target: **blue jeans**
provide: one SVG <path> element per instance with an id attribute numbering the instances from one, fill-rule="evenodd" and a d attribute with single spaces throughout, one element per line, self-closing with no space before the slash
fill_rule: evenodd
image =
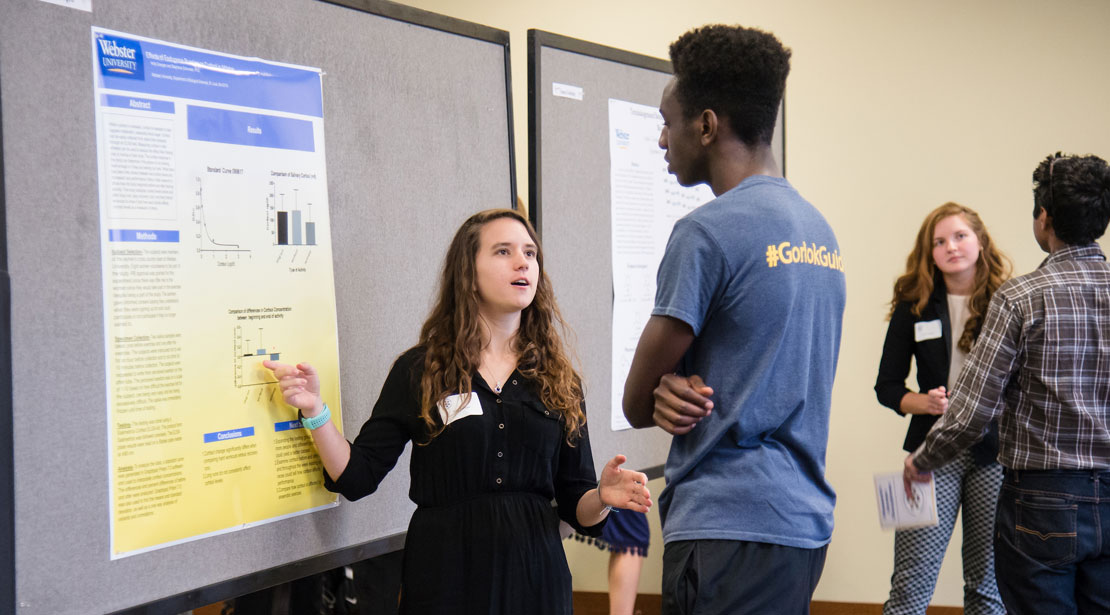
<path id="1" fill-rule="evenodd" d="M 1004 603 L 1011 614 L 1110 613 L 1110 471 L 1070 470 L 1031 471 L 1007 469 L 998 501 L 995 543 L 995 566 L 998 585 Z"/>

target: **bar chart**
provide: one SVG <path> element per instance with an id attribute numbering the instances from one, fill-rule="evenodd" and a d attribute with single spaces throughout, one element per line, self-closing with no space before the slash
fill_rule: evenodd
<path id="1" fill-rule="evenodd" d="M 271 229 L 275 246 L 317 246 L 316 225 L 311 216 L 312 202 L 302 194 L 300 188 L 279 188 L 276 181 L 269 182 L 270 192 L 267 198 L 268 206 L 271 215 L 267 220 L 273 224 Z"/>
<path id="2" fill-rule="evenodd" d="M 259 387 L 264 387 L 277 384 L 271 372 L 262 365 L 263 361 L 268 360 L 279 361 L 281 354 L 273 345 L 267 346 L 262 342 L 264 328 L 258 327 L 256 337 L 247 337 L 241 325 L 235 325 L 233 336 L 234 379 L 236 388 Z"/>

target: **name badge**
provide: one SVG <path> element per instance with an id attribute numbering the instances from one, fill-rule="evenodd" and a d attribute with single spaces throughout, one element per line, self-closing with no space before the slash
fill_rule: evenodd
<path id="1" fill-rule="evenodd" d="M 447 397 L 437 405 L 442 421 L 445 426 L 459 419 L 469 416 L 482 415 L 483 411 L 476 392 L 471 392 L 469 402 L 463 407 L 464 395 L 460 394 L 451 395 Z"/>
<path id="2" fill-rule="evenodd" d="M 922 321 L 915 323 L 915 342 L 919 342 L 943 337 L 942 336 L 942 327 L 940 319 L 929 321 Z"/>

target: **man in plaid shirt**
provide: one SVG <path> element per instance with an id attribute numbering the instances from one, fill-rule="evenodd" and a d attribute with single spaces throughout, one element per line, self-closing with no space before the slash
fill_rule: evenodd
<path id="1" fill-rule="evenodd" d="M 941 466 L 981 438 L 991 420 L 998 418 L 1000 431 L 999 462 L 1006 468 L 998 503 L 995 539 L 996 574 L 1001 596 L 1010 614 L 1110 613 L 1110 266 L 1096 241 L 1110 222 L 1110 169 L 1101 157 L 1055 155 L 1042 160 L 1034 172 L 1034 235 L 1041 248 L 1050 254 L 1035 271 L 1005 283 L 993 296 L 980 335 L 951 394 L 950 407 L 933 428 L 922 446 L 905 460 L 907 494 L 912 481 L 928 480 L 930 470 Z"/>

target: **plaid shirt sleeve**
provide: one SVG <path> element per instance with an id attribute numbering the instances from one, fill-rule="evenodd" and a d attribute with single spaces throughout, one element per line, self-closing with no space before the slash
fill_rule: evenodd
<path id="1" fill-rule="evenodd" d="M 920 471 L 931 471 L 950 461 L 982 438 L 990 422 L 1001 414 L 1005 406 L 1004 394 L 1018 367 L 1022 320 L 1016 306 L 1007 300 L 1001 288 L 990 302 L 981 332 L 950 395 L 949 408 L 934 425 L 923 444 L 914 455 L 914 464 Z"/>

